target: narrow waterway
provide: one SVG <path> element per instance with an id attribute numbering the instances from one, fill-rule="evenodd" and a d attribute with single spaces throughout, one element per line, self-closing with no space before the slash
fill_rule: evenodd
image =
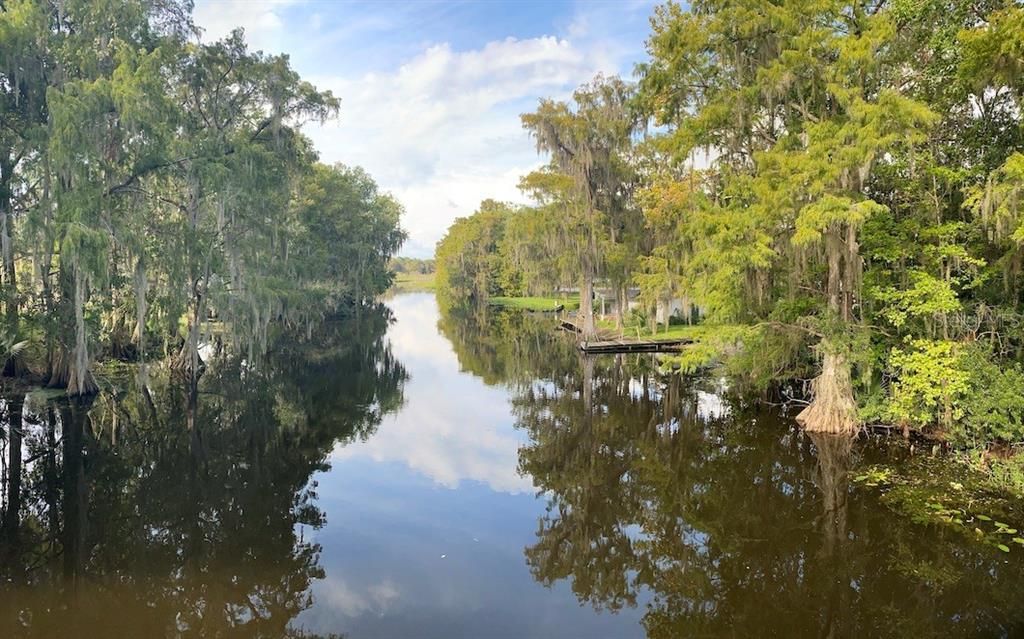
<path id="1" fill-rule="evenodd" d="M 1014 636 L 1024 631 L 1023 548 L 1006 553 L 960 529 L 897 513 L 883 499 L 885 488 L 852 479 L 877 462 L 898 467 L 917 463 L 902 446 L 807 437 L 783 414 L 752 410 L 708 382 L 658 374 L 651 355 L 584 357 L 548 323 L 522 314 L 442 310 L 431 293 L 404 293 L 387 300 L 387 308 L 328 326 L 312 339 L 280 336 L 258 367 L 242 357 L 213 359 L 196 388 L 183 388 L 155 369 L 142 380 L 134 368 L 110 369 L 101 376 L 107 390 L 89 403 L 72 403 L 42 390 L 5 399 L 0 637 L 128 637 L 573 638 L 724 636 Z"/>

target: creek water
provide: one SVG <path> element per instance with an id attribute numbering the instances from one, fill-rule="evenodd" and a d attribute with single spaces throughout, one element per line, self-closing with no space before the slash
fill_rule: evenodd
<path id="1" fill-rule="evenodd" d="M 708 381 L 659 374 L 652 355 L 584 357 L 548 323 L 522 314 L 441 309 L 431 293 L 402 293 L 386 301 L 386 307 L 322 327 L 311 338 L 279 336 L 257 365 L 241 356 L 212 357 L 197 386 L 182 385 L 155 368 L 142 377 L 136 367 L 103 368 L 104 392 L 89 401 L 70 402 L 51 391 L 9 395 L 4 400 L 0 549 L 0 637 L 102 637 L 601 638 L 719 636 L 1014 636 L 1024 633 L 1024 546 L 1004 552 L 982 535 L 895 510 L 885 495 L 895 489 L 854 480 L 874 464 L 910 469 L 922 455 L 874 440 L 853 443 L 806 435 L 782 412 L 751 408 Z"/>

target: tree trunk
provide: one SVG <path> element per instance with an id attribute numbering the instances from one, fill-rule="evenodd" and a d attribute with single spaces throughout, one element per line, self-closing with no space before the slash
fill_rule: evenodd
<path id="1" fill-rule="evenodd" d="M 852 380 L 852 366 L 843 350 L 844 345 L 834 343 L 830 338 L 824 337 L 818 345 L 818 350 L 822 357 L 822 372 L 812 383 L 812 402 L 797 416 L 797 420 L 807 431 L 840 434 L 856 434 L 860 428 Z M 847 228 L 845 241 L 838 228 L 830 228 L 825 235 L 825 245 L 828 264 L 827 291 L 828 310 L 833 320 L 848 324 L 853 320 L 853 309 L 854 291 L 850 290 L 855 284 L 859 267 L 859 257 L 854 232 Z"/>
<path id="2" fill-rule="evenodd" d="M 583 264 L 583 272 L 582 283 L 580 293 L 580 309 L 582 340 L 589 341 L 595 338 L 597 333 L 593 309 L 593 270 L 589 260 L 585 260 Z"/>
<path id="3" fill-rule="evenodd" d="M 51 279 L 53 263 L 53 243 L 46 230 L 51 228 L 52 208 L 50 197 L 50 171 L 48 163 L 45 163 L 43 177 L 43 201 L 41 206 L 43 218 L 41 238 L 36 238 L 36 254 L 40 256 L 37 275 L 41 286 L 43 312 L 48 317 L 52 316 L 55 306 Z M 45 376 L 51 381 L 54 377 L 55 341 L 52 331 L 45 331 L 45 343 L 47 371 Z"/>
<path id="4" fill-rule="evenodd" d="M 5 311 L 10 329 L 16 329 L 18 314 L 15 267 L 11 229 L 13 225 L 12 214 L 13 214 L 11 184 L 13 178 L 14 164 L 5 158 L 0 161 L 0 255 L 2 257 Z"/>
<path id="5" fill-rule="evenodd" d="M 172 363 L 172 369 L 187 373 L 191 376 L 197 377 L 203 365 L 199 352 L 199 347 L 201 316 L 204 306 L 200 300 L 193 300 L 192 309 L 189 319 L 186 337 L 178 354 Z"/>
<path id="6" fill-rule="evenodd" d="M 75 347 L 69 365 L 67 389 L 69 395 L 91 395 L 97 391 L 98 387 L 92 375 L 90 368 L 84 312 L 84 307 L 88 283 L 85 275 L 77 264 L 73 265 L 74 274 L 74 289 Z"/>
<path id="7" fill-rule="evenodd" d="M 616 289 L 616 329 L 621 333 L 624 328 L 627 301 L 626 284 L 620 284 Z"/>
<path id="8" fill-rule="evenodd" d="M 5 157 L 0 163 L 0 257 L 2 257 L 4 302 L 7 328 L 14 336 L 18 330 L 18 301 L 12 239 L 10 230 L 13 224 L 13 216 L 11 183 L 13 176 L 14 165 Z M 17 375 L 16 361 L 12 356 L 4 363 L 3 374 L 9 376 Z"/>
<path id="9" fill-rule="evenodd" d="M 810 432 L 853 435 L 860 429 L 851 376 L 851 368 L 846 356 L 836 351 L 828 340 L 824 339 L 819 346 L 822 356 L 822 372 L 812 383 L 812 401 L 796 418 L 798 423 Z"/>
<path id="10" fill-rule="evenodd" d="M 13 224 L 8 208 L 10 203 L 8 201 L 5 205 L 0 204 L 0 251 L 2 255 L 4 272 L 5 300 L 5 310 L 8 323 L 11 329 L 16 329 L 18 321 L 18 307 L 15 265 L 14 261 L 13 244 L 10 229 Z"/>
<path id="11" fill-rule="evenodd" d="M 145 323 L 147 312 L 147 299 L 148 283 L 143 257 L 138 257 L 133 277 L 133 286 L 136 298 L 136 309 L 135 328 L 133 337 L 137 345 L 139 360 L 145 366 Z"/>

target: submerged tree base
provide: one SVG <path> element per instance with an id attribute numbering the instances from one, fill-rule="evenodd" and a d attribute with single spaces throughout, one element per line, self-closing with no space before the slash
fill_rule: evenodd
<path id="1" fill-rule="evenodd" d="M 55 355 L 50 367 L 51 371 L 46 386 L 52 388 L 66 388 L 69 395 L 88 396 L 98 393 L 99 387 L 89 367 L 79 370 L 75 367 L 72 355 L 63 351 L 58 351 Z"/>
<path id="2" fill-rule="evenodd" d="M 858 433 L 860 429 L 849 366 L 845 356 L 826 351 L 823 358 L 822 373 L 812 382 L 813 400 L 795 419 L 808 432 L 852 435 Z"/>

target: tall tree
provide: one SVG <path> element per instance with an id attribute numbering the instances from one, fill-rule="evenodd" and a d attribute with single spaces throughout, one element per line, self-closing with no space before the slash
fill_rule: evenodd
<path id="1" fill-rule="evenodd" d="M 630 107 L 631 87 L 619 78 L 600 77 L 578 89 L 573 95 L 573 104 L 544 99 L 535 112 L 521 115 L 523 126 L 534 136 L 538 151 L 549 154 L 557 170 L 572 178 L 579 204 L 578 212 L 571 209 L 564 214 L 578 220 L 578 233 L 571 244 L 580 266 L 580 289 L 583 338 L 589 339 L 596 335 L 593 307 L 594 282 L 602 262 L 601 243 L 613 226 L 608 221 L 620 210 L 625 182 L 623 154 L 629 149 L 635 124 Z"/>
<path id="2" fill-rule="evenodd" d="M 712 148 L 713 176 L 703 214 L 711 224 L 701 230 L 712 237 L 707 249 L 727 255 L 731 244 L 745 252 L 734 260 L 701 259 L 697 262 L 714 280 L 730 280 L 738 305 L 725 309 L 728 319 L 778 317 L 779 304 L 808 294 L 813 307 L 784 319 L 815 336 L 822 367 L 813 385 L 812 402 L 798 418 L 809 430 L 850 433 L 860 429 L 853 380 L 854 353 L 859 345 L 862 259 L 858 233 L 867 219 L 887 209 L 873 198 L 870 186 L 873 175 L 900 153 L 923 141 L 935 117 L 924 104 L 901 92 L 896 80 L 900 67 L 892 57 L 893 16 L 879 4 L 836 2 L 786 3 L 751 12 L 748 6 L 701 2 L 689 13 L 672 3 L 657 10 L 649 46 L 653 61 L 642 68 L 643 101 L 659 123 L 674 127 L 668 138 L 676 157 L 685 160 L 701 147 Z"/>

